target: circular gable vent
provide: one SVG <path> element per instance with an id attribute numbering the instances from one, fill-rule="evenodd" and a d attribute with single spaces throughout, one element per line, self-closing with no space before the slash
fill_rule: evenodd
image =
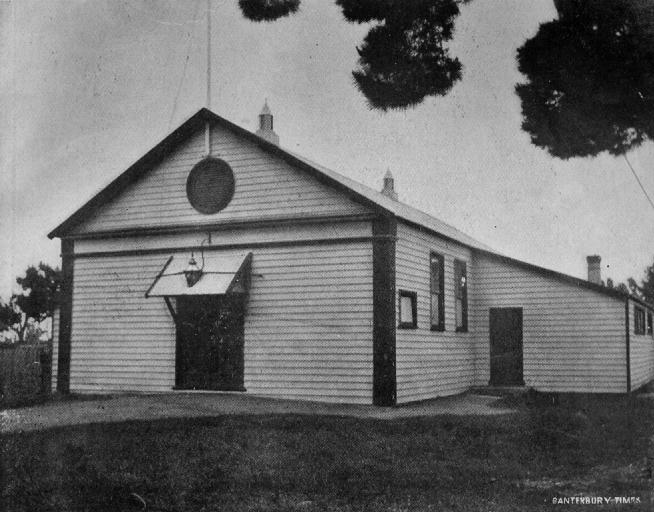
<path id="1" fill-rule="evenodd" d="M 219 212 L 227 206 L 233 197 L 235 186 L 234 176 L 231 167 L 223 160 L 211 157 L 207 157 L 195 165 L 189 174 L 186 185 L 187 198 L 193 207 L 198 211 L 205 214 L 213 214 Z"/>

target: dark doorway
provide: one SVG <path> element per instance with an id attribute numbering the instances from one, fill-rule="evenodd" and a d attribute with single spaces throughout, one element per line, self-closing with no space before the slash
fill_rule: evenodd
<path id="1" fill-rule="evenodd" d="M 507 386 L 524 385 L 523 374 L 523 313 L 522 308 L 490 308 L 490 385 L 497 386 Z"/>
<path id="2" fill-rule="evenodd" d="M 243 382 L 244 300 L 242 296 L 235 294 L 225 295 L 177 296 L 176 389 L 194 389 L 244 391 Z"/>

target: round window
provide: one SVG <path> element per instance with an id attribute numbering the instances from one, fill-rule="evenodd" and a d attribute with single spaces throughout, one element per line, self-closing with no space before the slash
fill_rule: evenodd
<path id="1" fill-rule="evenodd" d="M 234 176 L 231 167 L 223 160 L 211 157 L 207 157 L 195 165 L 189 174 L 186 185 L 187 198 L 193 207 L 198 211 L 205 214 L 213 214 L 219 212 L 227 206 L 233 197 L 235 186 Z"/>

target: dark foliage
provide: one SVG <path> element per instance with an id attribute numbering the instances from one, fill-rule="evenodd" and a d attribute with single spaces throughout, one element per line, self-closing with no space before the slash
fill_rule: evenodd
<path id="1" fill-rule="evenodd" d="M 298 11 L 300 0 L 239 0 L 238 4 L 244 17 L 252 21 L 259 22 L 265 21 L 267 22 L 274 21 L 282 17 L 286 17 Z"/>
<path id="2" fill-rule="evenodd" d="M 451 57 L 444 43 L 452 39 L 455 20 L 459 14 L 458 5 L 468 0 L 336 0 L 347 21 L 357 23 L 376 22 L 358 49 L 359 57 L 359 68 L 352 72 L 356 85 L 366 98 L 371 107 L 385 111 L 389 109 L 405 109 L 419 104 L 428 96 L 446 95 L 461 77 L 462 66 L 458 59 Z M 244 16 L 253 21 L 272 21 L 296 12 L 300 5 L 300 0 L 239 0 L 239 5 Z"/>
<path id="3" fill-rule="evenodd" d="M 17 278 L 16 281 L 23 289 L 24 293 L 16 296 L 16 302 L 19 308 L 24 312 L 26 316 L 40 322 L 51 316 L 55 308 L 56 295 L 60 282 L 60 273 L 59 269 L 54 269 L 48 265 L 41 262 L 37 268 L 33 266 L 29 266 L 26 271 L 25 276 Z"/>
<path id="4" fill-rule="evenodd" d="M 637 280 L 633 278 L 629 278 L 626 283 L 621 283 L 615 284 L 611 278 L 607 279 L 607 286 L 621 292 L 626 295 L 633 295 L 641 299 L 654 305 L 654 260 L 653 263 L 645 269 L 643 276 L 639 285 Z"/>
<path id="5" fill-rule="evenodd" d="M 47 318 L 52 317 L 56 304 L 58 290 L 61 278 L 61 273 L 59 269 L 54 269 L 41 261 L 37 267 L 29 266 L 23 277 L 18 277 L 16 281 L 24 291 L 20 294 L 14 294 L 8 303 L 0 303 L 0 331 L 12 330 L 16 333 L 19 342 L 23 342 L 29 326 L 35 327 Z"/>
<path id="6" fill-rule="evenodd" d="M 526 83 L 518 84 L 516 90 L 522 102 L 523 128 L 531 137 L 532 143 L 547 150 L 552 156 L 563 158 L 593 156 L 605 151 L 615 155 L 623 154 L 654 135 L 654 4 L 648 0 L 555 0 L 559 19 L 541 25 L 537 34 L 517 50 L 519 69 L 527 78 Z"/>
<path id="7" fill-rule="evenodd" d="M 353 72 L 355 82 L 372 107 L 383 110 L 392 109 L 402 109 L 420 104 L 426 96 L 445 95 L 461 77 L 461 65 L 458 59 L 450 57 L 444 43 L 453 37 L 454 22 L 459 13 L 458 3 L 454 0 L 431 0 L 389 1 L 377 3 L 348 0 L 337 0 L 348 21 L 365 22 L 375 20 L 380 22 L 371 29 L 358 49 L 359 57 L 359 68 Z"/>
<path id="8" fill-rule="evenodd" d="M 628 281 L 630 292 L 643 300 L 648 302 L 654 305 L 654 262 L 645 269 L 644 275 L 639 284 L 635 279 L 631 278 Z"/>
<path id="9" fill-rule="evenodd" d="M 15 303 L 15 300 L 11 299 L 8 303 L 0 302 L 0 332 L 5 331 L 11 329 L 12 326 L 21 322 L 22 316 Z"/>

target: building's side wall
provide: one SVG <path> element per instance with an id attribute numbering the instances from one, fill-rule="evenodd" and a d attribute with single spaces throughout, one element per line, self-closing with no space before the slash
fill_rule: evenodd
<path id="1" fill-rule="evenodd" d="M 472 281 L 475 285 L 473 309 L 477 349 L 477 385 L 487 385 L 490 377 L 489 307 L 523 307 L 523 345 L 525 385 L 545 392 L 595 392 L 626 393 L 626 359 L 625 306 L 623 301 L 592 291 L 486 255 L 475 254 Z"/>
<path id="2" fill-rule="evenodd" d="M 345 195 L 318 181 L 304 172 L 294 168 L 283 160 L 264 151 L 255 144 L 241 138 L 222 128 L 214 127 L 212 131 L 212 145 L 213 155 L 228 162 L 233 169 L 235 180 L 235 191 L 233 199 L 225 209 L 213 215 L 200 214 L 191 206 L 186 196 L 186 183 L 190 170 L 205 156 L 204 135 L 201 129 L 141 179 L 131 185 L 116 198 L 98 209 L 82 224 L 75 229 L 75 233 L 90 233 L 99 231 L 132 229 L 142 227 L 168 227 L 178 225 L 201 224 L 238 220 L 258 220 L 288 216 L 304 218 L 311 217 L 365 213 L 366 209 L 351 200 Z"/>
<path id="3" fill-rule="evenodd" d="M 649 310 L 629 300 L 629 316 L 628 321 L 630 336 L 630 354 L 631 376 L 631 390 L 636 390 L 654 379 L 654 337 L 650 334 L 641 334 L 637 335 L 635 332 L 635 308 L 640 307 L 645 310 L 646 315 Z"/>
<path id="4" fill-rule="evenodd" d="M 340 232 L 332 226 L 298 227 L 298 234 L 312 230 L 321 243 L 315 245 L 309 240 L 300 245 L 253 246 L 252 282 L 245 326 L 245 386 L 248 392 L 279 397 L 358 403 L 372 403 L 372 245 L 370 240 L 336 240 L 325 244 L 324 239 Z M 170 235 L 165 242 L 172 248 L 155 254 L 91 255 L 100 248 L 105 251 L 142 249 L 144 241 L 140 239 L 81 241 L 76 244 L 75 275 L 71 367 L 71 390 L 75 392 L 141 391 L 167 391 L 173 387 L 175 378 L 175 327 L 163 300 L 159 298 L 145 298 L 144 294 L 170 254 L 188 258 L 189 252 L 175 247 L 187 247 L 191 238 L 200 235 Z M 244 232 L 213 238 L 214 243 L 226 244 L 237 238 L 244 240 L 249 236 Z M 277 230 L 271 229 L 266 233 L 258 232 L 258 243 L 279 241 Z M 370 224 L 359 226 L 358 234 L 370 236 Z M 221 251 L 242 253 L 250 249 L 243 247 Z M 146 242 L 157 246 L 156 237 Z M 351 224 L 346 230 L 356 233 Z M 197 239 L 190 244 L 197 247 Z"/>
<path id="5" fill-rule="evenodd" d="M 475 363 L 474 340 L 475 326 L 473 320 L 471 299 L 476 289 L 476 283 L 470 278 L 473 274 L 470 249 L 399 222 L 397 230 L 396 257 L 396 301 L 400 289 L 417 292 L 417 329 L 398 328 L 396 332 L 396 358 L 397 402 L 402 403 L 463 392 L 474 384 Z M 431 331 L 430 308 L 430 251 L 436 252 L 444 256 L 445 332 Z M 467 333 L 455 333 L 454 264 L 454 258 L 466 261 L 468 274 L 469 329 Z M 400 313 L 397 307 L 396 317 Z M 399 326 L 399 316 L 396 320 Z"/>

